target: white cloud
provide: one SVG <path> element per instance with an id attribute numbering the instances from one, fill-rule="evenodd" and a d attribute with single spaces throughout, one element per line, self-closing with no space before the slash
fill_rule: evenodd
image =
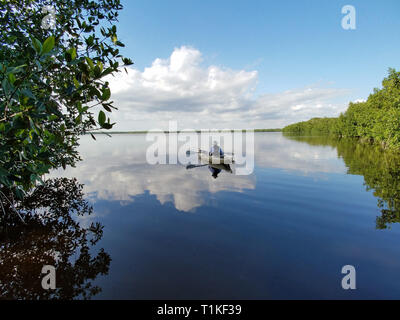
<path id="1" fill-rule="evenodd" d="M 368 101 L 365 99 L 357 99 L 352 102 L 354 103 L 362 103 Z"/>
<path id="2" fill-rule="evenodd" d="M 345 109 L 346 105 L 334 103 L 335 99 L 348 93 L 347 90 L 331 88 L 320 88 L 313 86 L 271 94 L 266 94 L 256 97 L 254 95 L 258 79 L 258 71 L 233 70 L 216 66 L 203 66 L 201 52 L 194 48 L 183 46 L 174 50 L 168 59 L 157 58 L 150 66 L 141 71 L 134 68 L 128 68 L 128 74 L 122 72 L 115 76 L 109 78 L 115 104 L 120 109 L 111 116 L 119 124 L 114 129 L 127 130 L 141 130 L 159 128 L 166 129 L 168 120 L 178 120 L 180 129 L 189 128 L 199 129 L 204 128 L 256 128 L 277 127 L 296 121 L 303 120 L 316 116 L 335 116 Z"/>

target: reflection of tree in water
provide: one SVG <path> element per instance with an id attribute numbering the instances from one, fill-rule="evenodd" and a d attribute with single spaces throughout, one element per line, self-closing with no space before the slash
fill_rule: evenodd
<path id="1" fill-rule="evenodd" d="M 17 207 L 18 211 L 22 212 L 26 225 L 24 225 L 17 215 L 5 205 L 6 216 L 0 210 L 0 297 L 4 299 L 71 299 L 78 298 L 89 299 L 102 290 L 91 283 L 98 275 L 108 274 L 111 257 L 102 249 L 93 257 L 90 249 L 102 238 L 102 226 L 98 223 L 93 223 L 89 228 L 82 227 L 75 216 L 83 216 L 91 214 L 93 209 L 83 198 L 82 187 L 75 179 L 64 179 L 48 180 L 43 186 L 39 186 L 33 193 L 25 198 Z M 56 269 L 56 283 L 57 289 L 48 291 L 42 289 L 41 284 L 41 270 L 44 265 L 53 265 Z"/>
<path id="2" fill-rule="evenodd" d="M 301 142 L 305 142 L 311 145 L 327 146 L 331 146 L 337 149 L 338 156 L 342 158 L 348 168 L 348 174 L 363 175 L 367 191 L 374 190 L 374 196 L 378 198 L 378 207 L 380 208 L 382 215 L 376 219 L 376 227 L 379 229 L 387 229 L 391 224 L 400 222 L 400 155 L 386 150 L 379 146 L 366 143 L 361 143 L 353 139 L 336 139 L 325 136 L 317 137 L 310 137 L 292 136 L 284 135 L 288 138 Z"/>

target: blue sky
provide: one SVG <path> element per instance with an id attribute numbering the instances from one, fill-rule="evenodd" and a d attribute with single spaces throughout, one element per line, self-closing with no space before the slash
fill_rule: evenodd
<path id="1" fill-rule="evenodd" d="M 226 99 L 236 99 L 235 107 L 220 106 L 215 109 L 241 110 L 227 119 L 218 111 L 216 126 L 224 119 L 224 126 L 243 127 L 238 120 L 243 110 L 253 110 L 251 104 L 257 104 L 260 115 L 258 120 L 252 121 L 253 126 L 280 126 L 313 115 L 312 109 L 297 115 L 281 111 L 274 116 L 274 107 L 261 107 L 259 97 L 268 96 L 273 100 L 288 91 L 298 93 L 305 88 L 328 90 L 328 95 L 315 103 L 320 105 L 316 116 L 324 115 L 325 104 L 332 106 L 326 108 L 326 115 L 330 116 L 343 110 L 349 101 L 367 98 L 373 88 L 379 86 L 389 67 L 400 68 L 400 18 L 400 0 L 375 1 L 365 0 L 360 1 L 308 0 L 261 1 L 161 0 L 138 1 L 122 0 L 124 7 L 118 24 L 120 37 L 126 46 L 123 52 L 134 60 L 136 71 L 144 72 L 157 58 L 168 60 L 176 48 L 189 48 L 197 51 L 201 56 L 195 64 L 201 71 L 213 66 L 223 70 L 257 72 L 257 76 L 245 84 L 252 97 L 244 93 L 237 97 L 228 94 Z M 132 111 L 133 118 L 145 116 L 139 126 L 149 126 L 149 117 L 143 115 L 151 112 L 158 126 L 164 126 L 166 117 L 159 106 L 153 106 L 154 102 L 166 107 L 172 100 L 177 105 L 179 101 L 168 94 L 169 102 L 145 101 L 144 105 L 150 105 L 148 110 L 134 106 L 143 105 L 142 101 L 132 101 L 131 105 L 121 97 L 124 112 Z M 344 30 L 341 26 L 341 8 L 345 5 L 353 5 L 356 10 L 356 30 Z M 213 106 L 203 110 L 197 109 L 197 113 L 181 118 L 184 126 L 205 126 L 201 122 L 194 124 L 187 120 L 194 116 L 206 118 Z M 191 109 L 191 103 L 186 98 L 181 105 L 186 116 Z M 287 98 L 286 104 L 281 104 L 279 108 L 289 108 L 297 102 Z M 164 109 L 174 119 L 173 113 L 180 111 L 176 106 Z M 297 104 L 299 109 L 311 108 L 313 102 L 308 100 L 308 105 Z M 130 129 L 130 124 L 122 124 L 119 128 Z M 158 95 L 158 88 L 148 95 Z M 179 91 L 179 86 L 173 85 L 175 91 Z M 138 92 L 141 88 L 134 88 L 132 92 Z M 134 87 L 136 78 L 130 80 Z M 116 92 L 116 102 L 120 98 Z M 330 90 L 338 89 L 337 94 Z M 197 79 L 187 79 L 193 82 Z"/>

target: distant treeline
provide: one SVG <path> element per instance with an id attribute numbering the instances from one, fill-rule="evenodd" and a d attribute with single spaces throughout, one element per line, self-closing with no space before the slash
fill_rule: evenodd
<path id="1" fill-rule="evenodd" d="M 283 130 L 278 128 L 277 128 L 275 129 L 256 129 L 253 131 L 258 132 L 280 132 Z"/>
<path id="2" fill-rule="evenodd" d="M 283 133 L 292 133 L 304 135 L 331 135 L 341 137 L 355 137 L 374 142 L 380 143 L 386 147 L 400 150 L 400 73 L 393 69 L 389 69 L 389 76 L 383 80 L 381 89 L 375 89 L 366 102 L 350 103 L 346 112 L 341 114 L 338 118 L 314 118 L 310 120 L 293 124 L 282 129 Z"/>

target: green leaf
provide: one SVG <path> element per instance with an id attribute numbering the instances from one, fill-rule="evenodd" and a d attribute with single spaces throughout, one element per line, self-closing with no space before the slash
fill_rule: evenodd
<path id="1" fill-rule="evenodd" d="M 3 91 L 7 94 L 9 94 L 11 90 L 9 80 L 8 82 L 6 78 L 4 78 L 2 82 L 2 87 Z"/>
<path id="2" fill-rule="evenodd" d="M 54 36 L 50 36 L 44 41 L 42 49 L 42 54 L 44 54 L 48 53 L 54 48 L 55 44 L 55 40 Z"/>
<path id="3" fill-rule="evenodd" d="M 101 71 L 99 66 L 97 64 L 94 69 L 94 74 L 96 78 L 99 78 L 101 75 Z"/>
<path id="4" fill-rule="evenodd" d="M 104 123 L 102 126 L 103 129 L 108 129 L 106 130 L 112 129 L 112 128 L 115 123 L 113 124 L 108 123 Z"/>
<path id="5" fill-rule="evenodd" d="M 128 58 L 124 58 L 122 59 L 125 65 L 130 66 L 128 65 L 133 65 L 134 64 L 132 60 Z"/>
<path id="6" fill-rule="evenodd" d="M 77 118 L 76 116 L 75 123 L 76 125 L 80 124 L 82 122 L 82 118 L 80 114 Z"/>
<path id="7" fill-rule="evenodd" d="M 106 70 L 102 73 L 102 77 L 103 77 L 112 73 L 113 73 L 114 70 L 112 68 L 109 68 L 105 69 Z"/>
<path id="8" fill-rule="evenodd" d="M 77 53 L 76 48 L 70 48 L 72 49 L 68 49 L 65 54 L 67 62 L 70 62 L 76 59 L 77 57 Z"/>
<path id="9" fill-rule="evenodd" d="M 9 73 L 8 75 L 8 79 L 11 84 L 13 85 L 15 83 L 16 79 L 15 75 L 13 73 Z"/>
<path id="10" fill-rule="evenodd" d="M 106 104 L 102 104 L 104 109 L 109 112 L 112 112 L 112 109 Z"/>
<path id="11" fill-rule="evenodd" d="M 88 57 L 86 57 L 86 60 L 89 65 L 90 69 L 93 69 L 94 68 L 94 64 L 92 60 Z"/>
<path id="12" fill-rule="evenodd" d="M 102 98 L 101 96 L 102 101 L 106 101 L 110 99 L 111 95 L 111 92 L 109 88 L 105 88 L 103 91 Z"/>
<path id="13" fill-rule="evenodd" d="M 97 65 L 100 69 L 100 72 L 102 72 L 104 67 L 101 61 L 99 61 L 98 60 Z"/>
<path id="14" fill-rule="evenodd" d="M 25 192 L 20 188 L 16 188 L 15 191 L 16 197 L 21 200 L 24 198 L 25 194 Z"/>
<path id="15" fill-rule="evenodd" d="M 22 88 L 21 93 L 24 95 L 30 98 L 35 99 L 37 98 L 33 95 L 33 94 L 30 89 L 26 88 L 24 89 L 23 90 Z"/>
<path id="16" fill-rule="evenodd" d="M 34 185 L 35 183 L 38 178 L 39 177 L 35 174 L 31 174 L 30 176 L 30 180 Z"/>
<path id="17" fill-rule="evenodd" d="M 76 78 L 74 78 L 73 81 L 76 88 L 77 89 L 78 89 L 80 85 L 78 81 L 77 82 Z"/>
<path id="18" fill-rule="evenodd" d="M 106 120 L 106 116 L 104 112 L 102 111 L 100 111 L 98 117 L 98 121 L 101 126 L 103 126 L 104 125 Z"/>
<path id="19" fill-rule="evenodd" d="M 48 115 L 48 120 L 51 121 L 53 121 L 58 119 L 60 118 L 56 115 L 50 115 L 49 117 Z"/>
<path id="20" fill-rule="evenodd" d="M 42 46 L 41 42 L 37 39 L 36 38 L 32 38 L 32 45 L 35 50 L 38 54 L 40 54 L 42 50 Z"/>
<path id="21" fill-rule="evenodd" d="M 22 69 L 28 65 L 26 64 L 22 64 L 24 65 L 20 65 L 16 67 L 13 68 L 12 67 L 10 71 L 15 74 L 21 72 L 25 71 Z"/>
<path id="22" fill-rule="evenodd" d="M 94 42 L 94 36 L 93 35 L 91 36 L 90 37 L 86 39 L 86 42 L 88 46 L 92 46 Z"/>
<path id="23" fill-rule="evenodd" d="M 72 48 L 71 51 L 71 56 L 72 60 L 75 60 L 77 56 L 77 53 L 76 48 Z"/>

